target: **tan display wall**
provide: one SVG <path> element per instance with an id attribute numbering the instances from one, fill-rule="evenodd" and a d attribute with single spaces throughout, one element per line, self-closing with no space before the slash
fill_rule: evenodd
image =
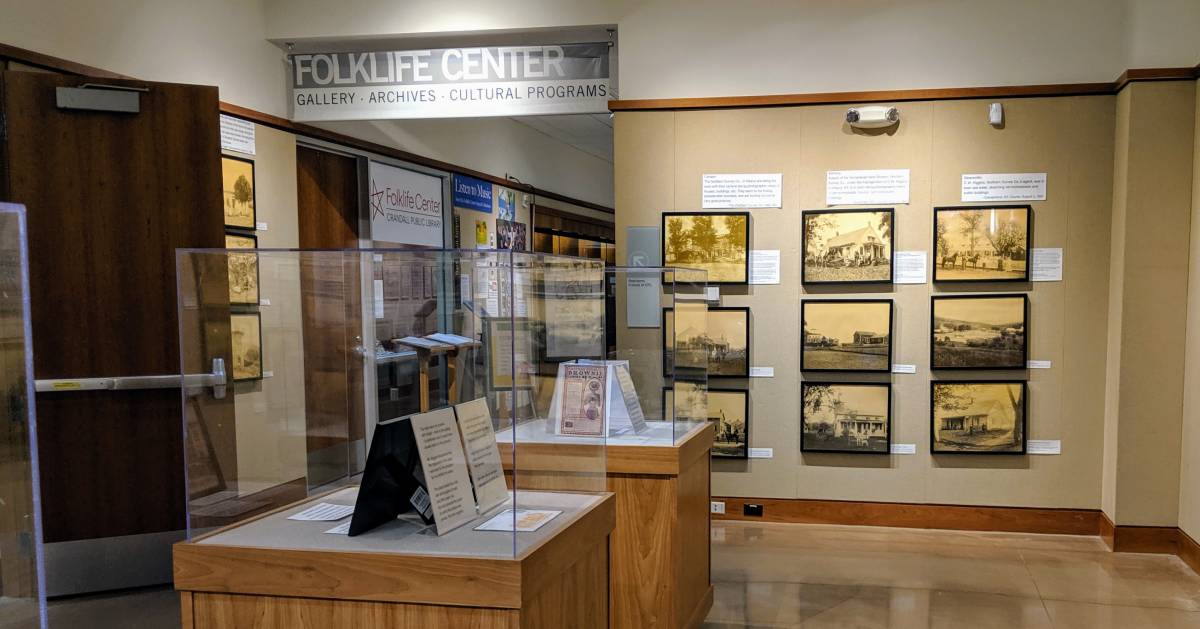
<path id="1" fill-rule="evenodd" d="M 1191 238 L 1188 293 L 1184 380 L 1183 385 L 1184 397 L 1179 498 L 1179 527 L 1194 540 L 1200 540 L 1200 82 L 1196 82 L 1196 125 L 1193 135 L 1193 172 L 1191 192 Z"/>
<path id="2" fill-rule="evenodd" d="M 773 448 L 773 459 L 714 460 L 712 495 L 983 505 L 1100 508 L 1114 153 L 1115 96 L 1007 99 L 1003 129 L 987 124 L 987 101 L 901 102 L 902 123 L 883 133 L 854 132 L 842 122 L 846 106 L 617 113 L 615 121 L 615 179 L 618 261 L 623 261 L 627 226 L 659 226 L 662 210 L 699 210 L 702 173 L 783 172 L 783 209 L 752 209 L 751 248 L 781 250 L 781 284 L 722 288 L 722 306 L 751 306 L 751 365 L 775 367 L 775 378 L 711 380 L 709 386 L 750 390 L 750 447 Z M 867 292 L 853 286 L 806 291 L 800 286 L 800 210 L 823 208 L 827 170 L 903 168 L 911 169 L 911 203 L 896 206 L 895 249 L 930 251 L 933 206 L 960 204 L 960 174 L 987 172 L 1047 172 L 1048 201 L 1034 203 L 1033 247 L 1063 247 L 1065 262 L 1063 281 L 1025 284 L 1004 283 L 968 288 L 902 284 Z M 1051 370 L 1029 370 L 1029 438 L 1063 440 L 1061 456 L 929 455 L 929 296 L 937 293 L 1023 291 L 1030 295 L 1030 359 L 1052 361 Z M 893 374 L 893 442 L 917 444 L 917 455 L 875 456 L 801 453 L 799 447 L 799 306 L 803 297 L 887 297 L 895 300 L 894 362 L 918 365 L 916 374 Z M 1022 372 L 979 372 L 966 377 L 1021 377 Z"/>

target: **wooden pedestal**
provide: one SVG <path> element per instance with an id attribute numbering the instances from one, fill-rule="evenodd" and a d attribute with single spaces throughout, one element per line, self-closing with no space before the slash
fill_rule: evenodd
<path id="1" fill-rule="evenodd" d="M 616 499 L 604 494 L 574 513 L 565 513 L 536 533 L 520 533 L 537 539 L 515 558 L 444 554 L 446 543 L 434 555 L 380 551 L 378 542 L 368 550 L 349 550 L 359 538 L 344 538 L 311 547 L 281 548 L 278 542 L 263 546 L 253 545 L 253 535 L 241 530 L 259 520 L 244 522 L 174 547 L 175 588 L 181 592 L 183 629 L 266 629 L 470 627 L 474 629 L 561 629 L 565 627 L 595 629 L 608 627 L 608 548 L 615 521 Z M 292 526 L 283 515 L 298 510 L 299 504 L 275 512 L 273 526 Z M 297 522 L 293 524 L 330 528 L 334 523 Z M 467 529 L 464 535 L 488 534 Z"/>
<path id="2" fill-rule="evenodd" d="M 710 570 L 710 454 L 715 433 L 711 424 L 700 426 L 680 438 L 676 445 L 623 445 L 617 440 L 609 440 L 606 449 L 607 489 L 616 495 L 617 518 L 610 545 L 612 626 L 618 629 L 689 629 L 700 626 L 714 602 Z M 571 486 L 572 476 L 564 473 L 573 458 L 587 458 L 595 446 L 564 443 L 536 443 L 521 439 L 518 444 L 517 489 L 557 490 L 586 489 Z M 501 457 L 507 469 L 512 464 L 512 439 L 500 439 Z M 511 469 L 505 471 L 512 487 Z"/>

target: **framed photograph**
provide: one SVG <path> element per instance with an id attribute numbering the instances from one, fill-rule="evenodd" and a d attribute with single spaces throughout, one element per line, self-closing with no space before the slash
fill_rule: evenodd
<path id="1" fill-rule="evenodd" d="M 931 369 L 940 370 L 967 369 L 1025 369 L 1027 361 L 1027 325 L 1028 297 L 1024 294 L 993 294 L 989 295 L 957 295 L 933 296 L 931 306 Z"/>
<path id="2" fill-rule="evenodd" d="M 834 371 L 891 372 L 892 299 L 846 299 L 842 300 L 802 300 L 801 307 L 803 342 L 801 350 L 801 371 Z"/>
<path id="3" fill-rule="evenodd" d="M 743 459 L 748 458 L 749 392 L 744 390 L 694 388 L 693 395 L 703 396 L 708 420 L 715 424 L 715 435 L 711 458 L 724 458 Z M 677 413 L 682 412 L 692 413 L 698 410 L 698 401 L 684 402 L 682 398 L 683 390 L 680 390 L 682 407 L 675 407 L 675 391 L 670 388 L 663 388 L 663 409 L 675 408 Z"/>
<path id="4" fill-rule="evenodd" d="M 1028 266 L 1032 210 L 1029 205 L 940 207 L 934 209 L 934 259 L 933 282 L 947 282 L 1027 281 L 1029 277 Z"/>
<path id="5" fill-rule="evenodd" d="M 806 381 L 802 383 L 801 450 L 812 452 L 890 454 L 891 383 L 814 382 Z"/>
<path id="6" fill-rule="evenodd" d="M 707 421 L 707 389 L 704 382 L 675 381 L 671 386 L 662 387 L 662 420 L 667 421 L 690 422 L 700 422 Z"/>
<path id="7" fill-rule="evenodd" d="M 674 365 L 674 349 L 687 353 L 688 361 L 680 366 L 697 367 L 693 359 L 698 351 L 703 353 L 708 377 L 749 377 L 750 311 L 749 307 L 707 307 L 703 326 L 688 325 L 679 327 L 683 336 L 674 337 L 675 317 L 674 308 L 664 308 L 662 317 L 664 334 L 664 375 L 668 376 L 673 374 L 668 368 Z M 686 318 L 690 316 L 686 305 L 678 317 Z M 670 341 L 673 337 L 676 341 L 673 349 Z"/>
<path id="8" fill-rule="evenodd" d="M 802 284 L 814 284 L 892 283 L 893 279 L 893 235 L 894 212 L 892 208 L 828 210 L 806 211 L 802 213 Z"/>
<path id="9" fill-rule="evenodd" d="M 688 212 L 667 212 L 662 214 L 662 266 L 693 268 L 707 271 L 709 285 L 743 285 L 748 283 L 749 235 L 750 213 L 744 212 L 710 213 Z"/>
<path id="10" fill-rule="evenodd" d="M 254 162 L 247 159 L 222 155 L 223 200 L 224 222 L 227 227 L 250 230 L 256 230 Z"/>
<path id="11" fill-rule="evenodd" d="M 496 249 L 505 249 L 513 251 L 527 251 L 527 229 L 525 224 L 520 222 L 497 219 L 496 224 L 497 240 Z"/>
<path id="12" fill-rule="evenodd" d="M 678 302 L 675 308 L 662 308 L 663 354 L 663 375 L 670 378 L 693 380 L 705 375 L 708 368 L 708 307 L 702 302 Z"/>
<path id="13" fill-rule="evenodd" d="M 1025 454 L 1027 434 L 1027 390 L 1025 381 L 932 381 L 931 386 L 931 452 L 935 454 L 967 453 L 984 454 Z"/>
<path id="14" fill-rule="evenodd" d="M 251 253 L 230 253 L 228 257 L 230 300 L 230 305 L 259 305 L 259 271 L 257 254 Z M 252 235 L 233 234 L 227 233 L 225 237 L 225 248 L 230 249 L 257 249 L 257 237 Z"/>
<path id="15" fill-rule="evenodd" d="M 230 321 L 233 365 L 232 370 L 234 382 L 263 379 L 263 360 L 261 326 L 260 313 L 232 313 Z"/>

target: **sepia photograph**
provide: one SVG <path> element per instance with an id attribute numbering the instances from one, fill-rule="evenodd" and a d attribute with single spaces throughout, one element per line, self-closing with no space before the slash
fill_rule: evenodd
<path id="1" fill-rule="evenodd" d="M 663 351 L 663 375 L 680 379 L 690 379 L 705 373 L 709 367 L 708 328 L 709 322 L 707 305 L 702 302 L 691 303 L 681 302 L 674 308 L 662 308 Z"/>
<path id="2" fill-rule="evenodd" d="M 801 369 L 813 371 L 857 371 L 890 372 L 891 363 L 892 300 L 803 300 L 801 306 L 803 343 L 801 351 Z"/>
<path id="3" fill-rule="evenodd" d="M 892 240 L 894 213 L 892 208 L 804 211 L 802 221 L 802 284 L 886 283 L 893 281 L 892 260 L 893 249 Z"/>
<path id="4" fill-rule="evenodd" d="M 687 390 L 691 392 L 690 401 L 685 401 L 683 397 L 683 389 L 678 389 L 681 396 L 679 407 L 675 405 L 674 393 L 670 388 L 664 389 L 664 408 L 674 408 L 677 420 L 685 417 L 684 413 L 693 414 L 705 412 L 707 419 L 715 424 L 715 434 L 712 452 L 712 458 L 736 458 L 743 459 L 748 457 L 748 432 L 749 392 L 744 390 L 705 389 L 691 385 Z"/>
<path id="5" fill-rule="evenodd" d="M 687 422 L 700 422 L 707 421 L 707 389 L 704 383 L 680 381 L 675 381 L 673 385 L 662 389 L 662 419 L 666 421 Z"/>
<path id="6" fill-rule="evenodd" d="M 944 207 L 934 209 L 934 265 L 933 278 L 934 282 L 1023 281 L 1028 280 L 1028 261 L 1032 210 L 1029 205 L 1019 206 L 976 207 Z"/>
<path id="7" fill-rule="evenodd" d="M 700 355 L 705 356 L 708 377 L 749 377 L 750 312 L 748 307 L 709 307 L 704 315 L 704 324 L 700 325 L 699 310 L 688 306 L 682 311 L 681 318 L 691 318 L 693 324 L 680 327 L 681 335 L 675 336 L 674 308 L 663 308 L 664 336 L 664 366 L 673 365 L 674 352 L 684 352 L 689 358 Z M 694 362 L 687 362 L 686 366 L 696 366 Z M 670 339 L 676 339 L 673 348 Z M 664 370 L 664 375 L 670 375 L 670 371 Z"/>
<path id="8" fill-rule="evenodd" d="M 932 296 L 931 313 L 931 369 L 1025 369 L 1027 358 L 1027 296 L 1023 294 L 1002 294 L 998 295 Z"/>
<path id="9" fill-rule="evenodd" d="M 801 450 L 814 452 L 889 454 L 890 449 L 891 383 L 841 383 L 804 381 L 802 385 Z"/>
<path id="10" fill-rule="evenodd" d="M 223 202 L 224 220 L 225 226 L 252 230 L 256 228 L 254 164 L 251 160 L 222 155 Z"/>
<path id="11" fill-rule="evenodd" d="M 662 215 L 662 266 L 691 268 L 708 271 L 708 284 L 748 284 L 749 224 L 749 212 L 713 213 L 695 213 L 667 212 Z"/>
<path id="12" fill-rule="evenodd" d="M 263 365 L 261 323 L 260 315 L 256 313 L 232 313 L 230 321 L 233 366 L 232 364 L 233 381 L 257 380 L 263 378 Z"/>
<path id="13" fill-rule="evenodd" d="M 259 280 L 258 257 L 255 253 L 236 253 L 230 252 L 227 258 L 229 273 L 230 305 L 259 305 Z M 230 249 L 257 249 L 257 236 L 233 234 L 225 234 L 225 248 Z"/>
<path id="14" fill-rule="evenodd" d="M 931 453 L 965 453 L 1024 454 L 1026 450 L 1026 383 L 1022 381 L 976 381 L 931 382 Z"/>

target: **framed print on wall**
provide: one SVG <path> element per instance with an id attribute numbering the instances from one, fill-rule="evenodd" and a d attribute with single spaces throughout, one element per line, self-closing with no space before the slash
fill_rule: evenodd
<path id="1" fill-rule="evenodd" d="M 835 371 L 890 372 L 892 351 L 892 299 L 846 299 L 842 300 L 803 300 L 801 304 L 802 330 L 801 371 Z"/>
<path id="2" fill-rule="evenodd" d="M 697 212 L 665 212 L 662 216 L 661 236 L 662 266 L 691 268 L 707 271 L 708 285 L 743 285 L 748 283 L 749 253 L 749 232 L 750 214 L 746 212 L 705 213 Z"/>
<path id="3" fill-rule="evenodd" d="M 804 381 L 802 385 L 801 450 L 812 452 L 890 454 L 891 394 L 891 383 L 822 382 Z"/>
<path id="4" fill-rule="evenodd" d="M 230 319 L 233 364 L 232 369 L 234 382 L 263 379 L 263 360 L 261 326 L 261 321 L 259 313 L 232 313 Z"/>
<path id="5" fill-rule="evenodd" d="M 1004 206 L 974 206 L 940 207 L 934 209 L 934 259 L 933 282 L 946 282 L 1029 281 L 1028 266 L 1032 212 L 1030 205 L 1008 205 Z"/>
<path id="6" fill-rule="evenodd" d="M 249 230 L 256 230 L 254 162 L 246 159 L 222 155 L 223 205 L 225 227 Z"/>
<path id="7" fill-rule="evenodd" d="M 748 459 L 749 392 L 745 390 L 721 389 L 709 389 L 702 394 L 706 401 L 707 413 L 707 420 L 714 423 L 715 434 L 711 458 Z M 663 388 L 663 409 L 674 409 L 674 391 L 670 388 Z"/>
<path id="8" fill-rule="evenodd" d="M 935 454 L 1025 454 L 1027 434 L 1027 387 L 1025 381 L 931 381 L 931 452 Z"/>
<path id="9" fill-rule="evenodd" d="M 664 375 L 671 375 L 671 366 L 682 367 L 692 364 L 688 362 L 674 363 L 674 355 L 698 350 L 706 356 L 707 377 L 749 377 L 750 311 L 749 307 L 708 307 L 704 313 L 705 326 L 680 326 L 680 336 L 675 336 L 675 318 L 673 308 L 664 308 L 662 317 L 664 334 Z M 671 338 L 675 338 L 675 348 L 671 347 Z M 685 309 L 678 318 L 687 317 Z"/>
<path id="10" fill-rule="evenodd" d="M 931 303 L 930 366 L 934 370 L 1001 369 L 1023 369 L 1027 368 L 1028 298 L 1026 294 L 991 294 L 987 295 L 954 295 L 932 296 Z"/>
<path id="11" fill-rule="evenodd" d="M 229 273 L 230 305 L 259 305 L 259 271 L 257 254 L 251 253 L 234 253 L 230 252 L 227 258 Z M 227 233 L 225 237 L 225 248 L 230 249 L 257 249 L 257 237 L 252 235 L 231 234 Z"/>
<path id="12" fill-rule="evenodd" d="M 802 284 L 814 284 L 892 283 L 893 279 L 893 235 L 894 211 L 891 207 L 867 209 L 810 210 L 802 212 Z"/>

